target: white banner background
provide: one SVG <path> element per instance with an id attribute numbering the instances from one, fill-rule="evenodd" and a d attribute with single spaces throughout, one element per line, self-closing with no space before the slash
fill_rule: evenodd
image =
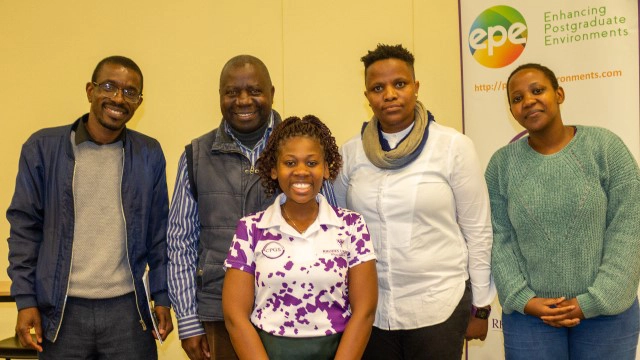
<path id="1" fill-rule="evenodd" d="M 463 75 L 464 132 L 473 139 L 481 160 L 485 167 L 493 153 L 523 130 L 511 116 L 506 97 L 506 82 L 510 72 L 519 65 L 531 62 L 543 64 L 554 71 L 567 96 L 561 108 L 565 124 L 579 124 L 606 127 L 621 137 L 637 159 L 640 160 L 640 119 L 638 9 L 638 0 L 562 1 L 540 0 L 534 2 L 516 1 L 507 7 L 490 0 L 459 0 L 461 27 L 461 51 Z M 497 299 L 494 303 L 487 340 L 483 343 L 476 341 L 470 342 L 464 356 L 470 359 L 504 359 L 502 339 L 501 312 Z"/>

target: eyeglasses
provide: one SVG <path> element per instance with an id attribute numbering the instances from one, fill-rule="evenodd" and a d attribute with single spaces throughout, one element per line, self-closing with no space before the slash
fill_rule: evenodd
<path id="1" fill-rule="evenodd" d="M 130 103 L 138 103 L 142 97 L 142 93 L 135 89 L 127 88 L 122 89 L 110 82 L 104 82 L 99 84 L 95 82 L 92 82 L 93 85 L 98 87 L 102 93 L 104 93 L 107 97 L 112 98 L 117 97 L 118 91 L 122 91 L 123 96 L 124 100 Z"/>

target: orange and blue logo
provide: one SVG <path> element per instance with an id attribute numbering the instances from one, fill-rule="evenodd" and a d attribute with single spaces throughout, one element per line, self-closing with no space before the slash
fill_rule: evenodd
<path id="1" fill-rule="evenodd" d="M 525 48 L 527 40 L 528 31 L 525 19 L 517 10 L 511 7 L 503 5 L 498 5 L 487 9 L 478 16 L 473 23 L 470 30 L 468 40 L 470 51 L 474 59 L 483 66 L 490 68 L 500 68 L 508 65 L 512 63 L 521 55 Z"/>

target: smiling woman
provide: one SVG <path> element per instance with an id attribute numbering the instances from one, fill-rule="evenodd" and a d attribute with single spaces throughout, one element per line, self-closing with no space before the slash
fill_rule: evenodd
<path id="1" fill-rule="evenodd" d="M 234 348 L 240 359 L 360 359 L 369 336 L 376 306 L 377 292 L 373 246 L 366 226 L 361 216 L 353 211 L 331 206 L 320 192 L 324 179 L 335 179 L 342 163 L 335 141 L 328 128 L 316 116 L 308 115 L 303 118 L 291 117 L 276 126 L 258 162 L 259 171 L 266 193 L 272 195 L 278 190 L 283 191 L 268 209 L 240 220 L 225 263 L 226 273 L 223 292 L 223 309 L 226 323 Z"/>
<path id="2" fill-rule="evenodd" d="M 542 154 L 551 154 L 560 150 L 574 137 L 575 127 L 563 126 L 560 110 L 560 106 L 564 101 L 565 94 L 563 88 L 559 86 L 555 75 L 546 68 L 529 66 L 522 68 L 512 73 L 507 82 L 507 90 L 511 113 L 519 124 L 525 128 L 529 133 L 528 141 L 530 146 Z"/>
<path id="3" fill-rule="evenodd" d="M 640 171 L 636 162 L 620 138 L 607 130 L 595 127 L 564 125 L 560 111 L 565 95 L 552 70 L 538 64 L 523 64 L 512 72 L 507 82 L 508 96 L 512 116 L 528 131 L 528 135 L 516 140 L 496 152 L 491 158 L 486 173 L 490 196 L 494 234 L 492 267 L 503 311 L 502 319 L 506 359 L 581 359 L 588 358 L 635 359 L 639 332 L 637 291 L 640 278 L 640 237 Z"/>

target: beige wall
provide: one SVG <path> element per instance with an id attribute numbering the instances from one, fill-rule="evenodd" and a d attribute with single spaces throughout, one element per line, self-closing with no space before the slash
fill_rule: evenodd
<path id="1" fill-rule="evenodd" d="M 363 94 L 363 69 L 359 58 L 378 43 L 404 43 L 416 56 L 416 75 L 421 84 L 420 98 L 434 114 L 440 123 L 462 129 L 457 0 L 398 0 L 393 2 L 378 0 L 332 0 L 316 1 L 294 0 L 198 0 L 180 2 L 151 0 L 102 2 L 78 0 L 63 0 L 54 2 L 2 0 L 0 4 L 0 151 L 0 208 L 3 212 L 8 207 L 13 191 L 20 147 L 30 134 L 39 128 L 70 123 L 89 109 L 84 88 L 96 63 L 106 56 L 119 54 L 131 57 L 140 65 L 145 76 L 144 102 L 128 126 L 157 138 L 161 142 L 166 155 L 168 184 L 172 193 L 178 157 L 187 141 L 219 125 L 220 115 L 217 88 L 220 69 L 228 58 L 241 53 L 255 54 L 267 64 L 276 88 L 275 107 L 283 116 L 315 114 L 328 124 L 340 144 L 357 132 L 361 125 L 371 114 Z M 16 311 L 9 303 L 0 306 L 0 338 L 12 335 Z M 175 332 L 161 350 L 161 359 L 180 359 L 183 355 Z M 0 245 L 0 269 L 7 268 L 7 244 L 3 241 Z M 6 239 L 10 227 L 3 215 L 0 220 L 0 232 Z M 0 280 L 9 279 L 5 271 L 1 270 Z"/>

